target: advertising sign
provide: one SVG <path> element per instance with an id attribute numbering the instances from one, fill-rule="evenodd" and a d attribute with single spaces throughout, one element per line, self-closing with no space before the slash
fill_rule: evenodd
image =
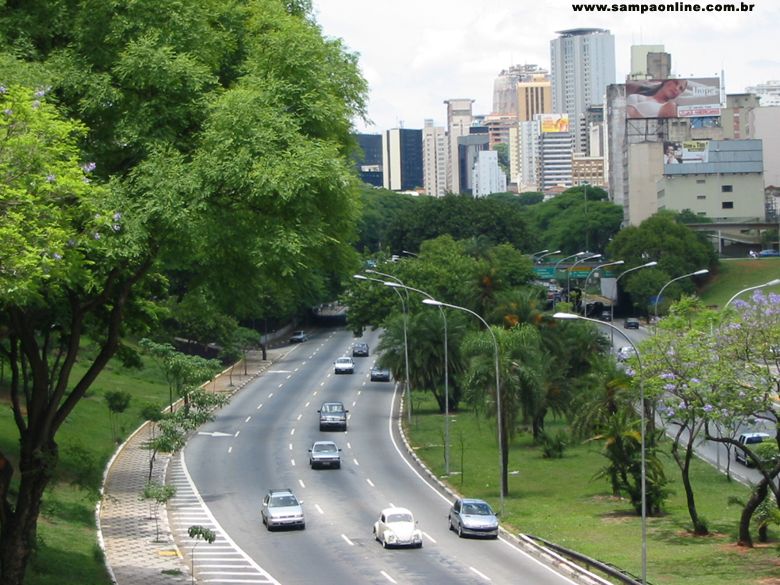
<path id="1" fill-rule="evenodd" d="M 705 140 L 692 140 L 694 141 L 672 142 L 663 142 L 664 152 L 664 164 L 697 163 L 708 163 L 708 150 L 709 142 Z"/>
<path id="2" fill-rule="evenodd" d="M 626 85 L 627 118 L 695 118 L 720 116 L 720 79 L 716 77 L 710 78 L 685 78 L 647 81 L 629 81 Z"/>
<path id="3" fill-rule="evenodd" d="M 544 133 L 560 133 L 569 132 L 569 119 L 568 114 L 541 114 L 541 131 Z"/>

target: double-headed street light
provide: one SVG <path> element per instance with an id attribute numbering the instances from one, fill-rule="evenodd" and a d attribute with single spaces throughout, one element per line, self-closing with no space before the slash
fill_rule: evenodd
<path id="1" fill-rule="evenodd" d="M 534 258 L 535 263 L 540 263 L 541 259 L 547 256 L 550 256 L 561 253 L 561 250 L 549 251 L 545 250 L 544 253 L 537 252 L 537 253 L 532 256 L 532 258 Z M 539 254 L 538 257 L 537 256 L 536 258 L 537 254 Z"/>
<path id="2" fill-rule="evenodd" d="M 553 314 L 553 318 L 564 320 L 583 320 L 607 326 L 621 334 L 633 349 L 639 368 L 640 405 L 641 445 L 641 565 L 641 585 L 646 585 L 647 573 L 647 532 L 646 528 L 647 520 L 646 495 L 646 460 L 645 417 L 645 404 L 642 362 L 638 351 L 634 343 L 626 333 L 612 324 L 575 314 L 562 312 Z"/>
<path id="3" fill-rule="evenodd" d="M 428 305 L 451 308 L 466 312 L 474 316 L 482 322 L 491 336 L 494 345 L 495 365 L 496 396 L 499 462 L 499 472 L 500 510 L 503 515 L 504 509 L 504 500 L 505 496 L 504 483 L 505 473 L 503 451 L 503 439 L 502 435 L 503 423 L 501 407 L 500 381 L 499 378 L 499 353 L 498 344 L 494 333 L 486 321 L 477 313 L 467 308 L 438 301 L 434 299 L 426 298 L 422 302 Z"/>
<path id="4" fill-rule="evenodd" d="M 558 266 L 563 262 L 568 259 L 583 256 L 589 253 L 582 251 L 562 258 L 555 264 L 553 277 L 557 280 Z M 555 307 L 555 297 L 553 297 L 553 310 Z"/>
<path id="5" fill-rule="evenodd" d="M 408 419 L 411 423 L 411 400 L 410 393 L 409 372 L 408 351 L 407 328 L 407 305 L 404 299 L 404 295 L 396 288 L 393 288 L 401 301 L 403 314 L 404 355 L 405 371 L 405 394 L 407 403 L 408 413 Z M 378 279 L 364 276 L 356 273 L 353 277 L 358 280 L 373 281 L 385 285 L 385 281 Z M 386 275 L 382 275 L 396 278 L 391 275 Z M 374 273 L 381 274 L 375 271 L 370 271 Z"/>
<path id="6" fill-rule="evenodd" d="M 682 275 L 678 277 L 674 278 L 665 284 L 661 289 L 656 297 L 654 305 L 654 314 L 657 322 L 658 314 L 658 303 L 660 299 L 665 288 L 674 282 L 688 277 L 697 276 L 709 273 L 709 269 L 700 269 L 700 270 L 690 273 Z"/>
<path id="7" fill-rule="evenodd" d="M 620 265 L 624 264 L 624 260 L 618 260 L 611 262 L 605 263 L 598 265 L 591 270 L 588 274 L 585 280 L 583 287 L 583 300 L 584 302 L 584 295 L 587 289 L 588 282 L 591 276 L 596 273 L 599 269 L 610 266 Z M 587 304 L 583 302 L 583 316 L 585 316 L 586 312 Z"/>
<path id="8" fill-rule="evenodd" d="M 448 378 L 448 334 L 446 314 L 442 306 L 438 306 L 443 321 L 444 329 L 444 377 L 445 399 L 445 415 L 444 419 L 445 437 L 444 439 L 445 445 L 444 457 L 445 461 L 445 475 L 448 476 L 450 471 L 449 464 L 450 460 L 449 455 L 449 401 Z M 385 285 L 394 288 L 403 288 L 420 294 L 424 296 L 428 299 L 433 300 L 431 295 L 419 289 L 405 285 L 393 282 L 384 282 Z"/>
<path id="9" fill-rule="evenodd" d="M 746 292 L 753 290 L 770 286 L 775 286 L 780 284 L 780 279 L 775 279 L 766 283 L 753 286 L 741 290 L 733 295 L 724 306 L 724 309 L 730 305 L 737 297 Z"/>
<path id="10" fill-rule="evenodd" d="M 567 293 L 570 299 L 570 279 L 571 273 L 578 263 L 590 260 L 601 258 L 603 254 L 596 254 L 588 255 L 585 253 L 586 255 L 579 258 L 572 264 L 567 271 Z"/>
<path id="11" fill-rule="evenodd" d="M 627 274 L 634 271 L 645 268 L 653 267 L 657 265 L 657 261 L 652 261 L 642 265 L 626 270 L 619 275 L 618 276 L 615 281 L 615 299 L 616 301 L 619 295 L 619 290 L 618 283 L 621 278 Z M 610 306 L 610 321 L 614 323 L 614 300 Z M 615 346 L 614 345 L 614 332 L 610 329 L 611 337 L 611 345 Z"/>

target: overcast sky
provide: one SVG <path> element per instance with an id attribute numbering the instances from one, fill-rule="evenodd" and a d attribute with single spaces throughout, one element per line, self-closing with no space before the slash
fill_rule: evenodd
<path id="1" fill-rule="evenodd" d="M 368 111 L 372 126 L 356 122 L 359 131 L 379 132 L 392 127 L 422 128 L 424 119 L 433 118 L 437 126 L 445 126 L 446 114 L 445 98 L 473 98 L 475 115 L 491 113 L 493 81 L 500 71 L 514 64 L 536 64 L 550 69 L 550 42 L 557 31 L 581 27 L 609 29 L 615 37 L 617 82 L 623 82 L 630 66 L 631 44 L 663 44 L 672 57 L 672 72 L 677 76 L 709 77 L 724 71 L 727 93 L 743 92 L 745 87 L 772 79 L 780 81 L 780 56 L 777 39 L 780 34 L 780 0 L 750 0 L 756 7 L 749 13 L 658 13 L 654 14 L 574 13 L 569 0 L 313 0 L 316 16 L 325 36 L 341 38 L 349 50 L 359 54 L 361 69 L 370 87 Z M 653 0 L 627 0 L 633 3 L 653 4 Z M 701 5 L 719 0 L 700 0 Z"/>

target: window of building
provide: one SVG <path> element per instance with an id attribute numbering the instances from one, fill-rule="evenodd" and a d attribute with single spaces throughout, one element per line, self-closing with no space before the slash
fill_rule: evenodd
<path id="1" fill-rule="evenodd" d="M 722 185 L 721 189 L 723 193 L 724 192 L 733 192 L 733 186 L 731 185 Z"/>
<path id="2" fill-rule="evenodd" d="M 704 179 L 697 179 L 696 182 L 698 184 L 702 184 L 706 183 L 706 180 Z"/>
<path id="3" fill-rule="evenodd" d="M 700 200 L 706 199 L 706 195 L 697 195 L 697 199 Z"/>
<path id="4" fill-rule="evenodd" d="M 722 203 L 722 209 L 732 209 L 734 208 L 734 204 L 733 201 L 725 201 L 723 202 Z"/>

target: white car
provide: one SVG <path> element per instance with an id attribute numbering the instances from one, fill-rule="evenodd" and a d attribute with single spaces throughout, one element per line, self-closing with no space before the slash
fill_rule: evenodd
<path id="1" fill-rule="evenodd" d="M 374 525 L 373 530 L 374 538 L 381 543 L 384 548 L 405 546 L 421 548 L 423 544 L 422 539 L 422 532 L 418 529 L 412 513 L 408 509 L 395 507 L 393 508 L 387 508 L 382 511 L 378 520 Z"/>
<path id="2" fill-rule="evenodd" d="M 339 357 L 334 363 L 334 374 L 354 374 L 354 362 L 351 357 Z"/>
<path id="3" fill-rule="evenodd" d="M 623 346 L 625 347 L 620 347 L 617 353 L 617 357 L 618 361 L 625 361 L 632 357 L 636 356 L 636 352 L 634 348 L 630 346 Z"/>

